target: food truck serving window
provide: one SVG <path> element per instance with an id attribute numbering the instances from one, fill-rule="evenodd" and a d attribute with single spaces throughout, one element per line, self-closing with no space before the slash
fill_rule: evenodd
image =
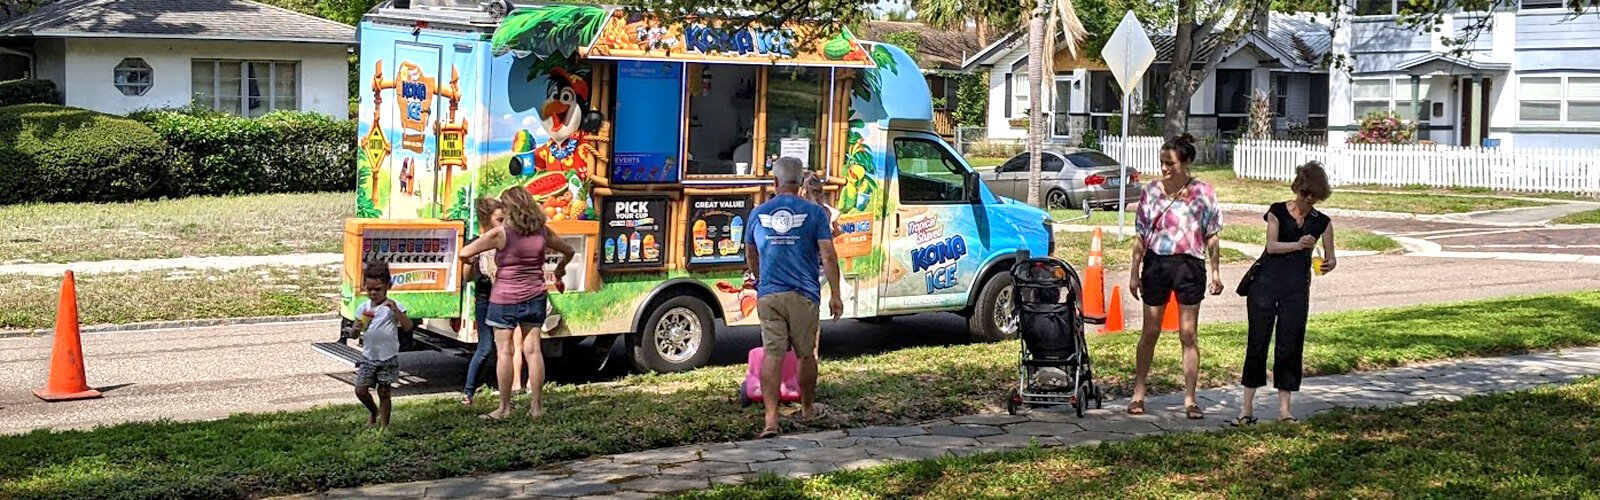
<path id="1" fill-rule="evenodd" d="M 792 156 L 800 159 L 812 170 L 822 169 L 822 165 L 827 98 L 826 93 L 832 70 L 828 68 L 786 67 L 770 68 L 766 95 L 765 132 L 766 157 Z"/>
<path id="2" fill-rule="evenodd" d="M 688 80 L 690 111 L 688 137 L 688 174 L 692 176 L 753 176 L 759 171 L 754 153 L 756 103 L 761 67 L 750 65 L 711 64 L 689 64 L 691 71 Z"/>

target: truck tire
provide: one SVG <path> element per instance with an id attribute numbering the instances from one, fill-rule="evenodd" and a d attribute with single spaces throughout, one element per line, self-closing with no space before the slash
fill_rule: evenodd
<path id="1" fill-rule="evenodd" d="M 709 361 L 715 344 L 715 321 L 711 310 L 702 300 L 686 295 L 677 295 L 659 303 L 651 310 L 643 329 L 629 336 L 628 346 L 631 360 L 635 368 L 641 372 L 678 372 L 690 370 L 706 365 Z"/>
<path id="2" fill-rule="evenodd" d="M 1017 337 L 1015 315 L 1012 305 L 1012 280 L 1010 274 L 1006 272 L 994 273 L 983 285 L 972 313 L 968 320 L 969 334 L 973 340 L 983 342 L 993 342 Z"/>

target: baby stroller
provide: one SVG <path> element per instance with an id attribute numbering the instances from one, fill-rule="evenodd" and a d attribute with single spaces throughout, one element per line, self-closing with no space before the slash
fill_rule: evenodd
<path id="1" fill-rule="evenodd" d="M 1072 405 L 1078 417 L 1083 417 L 1089 399 L 1094 399 L 1096 409 L 1102 407 L 1102 394 L 1093 382 L 1090 358 L 1086 346 L 1084 321 L 1080 305 L 1082 285 L 1078 275 L 1069 263 L 1053 258 L 1029 258 L 1026 254 L 1011 270 L 1013 288 L 1012 303 L 1017 315 L 1017 325 L 1021 343 L 1019 386 L 1011 392 L 1007 401 L 1007 411 L 1014 415 L 1020 407 Z"/>

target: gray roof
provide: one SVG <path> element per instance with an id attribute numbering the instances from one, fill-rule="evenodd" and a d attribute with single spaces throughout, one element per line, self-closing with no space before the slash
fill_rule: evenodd
<path id="1" fill-rule="evenodd" d="M 343 24 L 247 0 L 63 0 L 46 5 L 32 13 L 5 21 L 0 27 L 0 36 L 51 38 L 79 38 L 83 37 L 228 40 L 237 41 L 276 41 L 347 44 L 355 44 L 355 28 Z"/>

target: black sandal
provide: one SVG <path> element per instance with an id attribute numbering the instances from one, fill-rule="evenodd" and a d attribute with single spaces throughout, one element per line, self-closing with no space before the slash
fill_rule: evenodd
<path id="1" fill-rule="evenodd" d="M 1241 416 L 1230 422 L 1230 427 L 1239 427 L 1252 426 L 1258 424 L 1258 418 L 1251 416 Z"/>
<path id="2" fill-rule="evenodd" d="M 1204 413 L 1198 405 L 1186 405 L 1184 411 L 1187 418 L 1191 420 L 1200 420 L 1204 418 Z"/>

